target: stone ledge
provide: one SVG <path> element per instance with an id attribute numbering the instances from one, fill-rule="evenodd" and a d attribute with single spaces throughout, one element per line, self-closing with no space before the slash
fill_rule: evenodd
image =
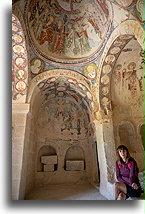
<path id="1" fill-rule="evenodd" d="M 41 163 L 46 164 L 57 164 L 57 155 L 53 155 L 49 156 L 41 156 Z"/>
<path id="2" fill-rule="evenodd" d="M 69 171 L 80 171 L 84 170 L 84 161 L 74 160 L 67 160 L 66 163 L 66 170 Z"/>

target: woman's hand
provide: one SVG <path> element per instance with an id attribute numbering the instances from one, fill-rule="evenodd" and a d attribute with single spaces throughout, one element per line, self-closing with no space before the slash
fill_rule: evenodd
<path id="1" fill-rule="evenodd" d="M 138 189 L 138 185 L 136 183 L 132 183 L 132 185 L 133 189 L 137 190 Z"/>

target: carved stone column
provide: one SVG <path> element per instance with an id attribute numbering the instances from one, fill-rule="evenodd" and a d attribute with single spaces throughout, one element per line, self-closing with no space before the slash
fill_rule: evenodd
<path id="1" fill-rule="evenodd" d="M 113 129 L 112 114 L 111 110 L 106 113 L 105 115 L 103 111 L 101 111 L 97 113 L 96 118 L 99 120 L 95 120 L 96 132 L 97 144 L 98 152 L 98 156 L 100 172 L 100 193 L 109 199 L 114 199 L 113 185 L 115 177 L 115 166 L 116 156 L 115 145 Z"/>
<path id="2" fill-rule="evenodd" d="M 29 104 L 13 104 L 12 107 L 12 200 L 19 200 L 20 198 L 20 187 L 22 168 L 23 161 L 24 143 L 25 135 L 26 123 L 27 115 L 29 111 Z"/>

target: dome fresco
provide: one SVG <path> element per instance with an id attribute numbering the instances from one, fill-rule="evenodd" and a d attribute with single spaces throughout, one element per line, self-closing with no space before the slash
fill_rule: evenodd
<path id="1" fill-rule="evenodd" d="M 136 0 L 114 0 L 114 2 L 115 2 L 121 6 L 122 7 L 126 8 L 132 5 Z"/>
<path id="2" fill-rule="evenodd" d="M 97 52 L 99 52 L 100 48 L 104 43 L 105 38 L 106 40 L 106 35 L 111 22 L 111 18 L 110 14 L 111 8 L 110 2 L 105 0 L 41 0 L 43 1 L 35 0 L 30 0 L 28 5 L 27 16 L 29 35 L 36 50 L 45 57 L 57 59 L 76 59 L 88 57 Z"/>

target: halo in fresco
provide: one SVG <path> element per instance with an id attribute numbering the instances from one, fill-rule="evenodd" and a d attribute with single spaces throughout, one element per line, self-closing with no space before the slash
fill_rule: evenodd
<path id="1" fill-rule="evenodd" d="M 27 19 L 29 34 L 33 42 L 36 47 L 36 51 L 42 52 L 43 56 L 50 57 L 57 59 L 78 59 L 87 57 L 91 55 L 100 50 L 100 47 L 105 43 L 103 43 L 106 38 L 109 27 L 111 23 L 110 13 L 112 13 L 111 4 L 106 0 L 47 0 L 29 0 L 27 11 Z"/>
<path id="2" fill-rule="evenodd" d="M 26 67 L 26 59 L 23 57 L 18 57 L 17 59 L 16 57 L 15 63 L 17 67 Z"/>
<path id="3" fill-rule="evenodd" d="M 19 31 L 19 29 L 16 25 L 12 23 L 12 31 L 17 32 Z"/>
<path id="4" fill-rule="evenodd" d="M 13 45 L 13 50 L 15 54 L 19 55 L 23 55 L 25 51 L 23 46 L 19 45 L 15 45 L 14 47 Z"/>
<path id="5" fill-rule="evenodd" d="M 26 88 L 26 83 L 23 81 L 18 81 L 16 84 L 16 89 L 19 91 L 24 91 Z"/>
<path id="6" fill-rule="evenodd" d="M 98 67 L 97 68 L 96 64 L 92 63 L 87 65 L 84 67 L 84 75 L 88 77 L 89 79 L 94 80 L 95 79 L 97 75 L 97 71 Z"/>
<path id="7" fill-rule="evenodd" d="M 21 43 L 23 40 L 22 36 L 18 34 L 13 34 L 12 36 L 12 40 L 16 43 Z"/>
<path id="8" fill-rule="evenodd" d="M 134 62 L 132 62 L 128 64 L 127 68 L 130 70 L 134 70 L 136 67 L 136 63 Z"/>
<path id="9" fill-rule="evenodd" d="M 116 67 L 117 70 L 121 70 L 122 66 L 121 64 L 117 64 Z"/>
<path id="10" fill-rule="evenodd" d="M 138 19 L 142 22 L 144 21 L 144 0 L 138 0 L 136 4 L 136 14 Z"/>
<path id="11" fill-rule="evenodd" d="M 103 106 L 107 106 L 109 103 L 109 99 L 107 97 L 103 97 L 101 101 L 101 102 Z"/>
<path id="12" fill-rule="evenodd" d="M 102 90 L 102 94 L 106 96 L 109 92 L 109 88 L 107 87 L 103 87 Z"/>
<path id="13" fill-rule="evenodd" d="M 24 33 L 18 18 L 13 14 L 12 15 L 12 96 L 13 100 L 18 100 L 21 96 L 26 95 L 27 90 L 28 72 L 28 62 L 26 46 Z"/>
<path id="14" fill-rule="evenodd" d="M 42 61 L 38 58 L 35 58 L 31 60 L 30 65 L 30 69 L 32 73 L 36 75 L 37 74 L 42 72 L 44 68 L 44 62 Z"/>
<path id="15" fill-rule="evenodd" d="M 106 74 L 110 73 L 112 68 L 111 67 L 110 65 L 104 65 L 103 67 L 103 71 L 101 71 L 105 74 Z"/>
<path id="16" fill-rule="evenodd" d="M 21 69 L 17 70 L 16 71 L 16 75 L 17 79 L 22 79 L 22 80 L 26 79 L 27 75 L 25 70 Z"/>
<path id="17" fill-rule="evenodd" d="M 109 64 L 113 62 L 114 62 L 115 58 L 116 60 L 115 56 L 110 54 L 110 55 L 107 56 L 105 60 L 105 62 Z"/>
<path id="18" fill-rule="evenodd" d="M 106 75 L 105 75 L 101 78 L 101 82 L 103 85 L 107 85 L 109 82 L 109 77 Z"/>

